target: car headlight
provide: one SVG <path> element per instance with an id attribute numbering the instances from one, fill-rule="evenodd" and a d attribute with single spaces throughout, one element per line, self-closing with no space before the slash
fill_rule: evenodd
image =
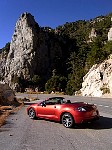
<path id="1" fill-rule="evenodd" d="M 77 109 L 79 112 L 83 112 L 87 110 L 86 109 L 82 107 L 78 107 Z"/>

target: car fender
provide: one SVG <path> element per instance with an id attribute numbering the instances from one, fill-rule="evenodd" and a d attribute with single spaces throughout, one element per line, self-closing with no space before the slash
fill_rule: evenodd
<path id="1" fill-rule="evenodd" d="M 59 119 L 61 122 L 61 118 L 64 113 L 70 113 L 75 121 L 74 112 L 75 111 L 71 108 L 65 108 L 61 110 L 59 115 Z"/>

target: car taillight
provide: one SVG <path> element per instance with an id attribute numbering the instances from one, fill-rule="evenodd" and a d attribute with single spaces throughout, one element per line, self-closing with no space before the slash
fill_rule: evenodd
<path id="1" fill-rule="evenodd" d="M 94 109 L 98 108 L 94 105 L 91 107 Z"/>
<path id="2" fill-rule="evenodd" d="M 79 108 L 74 109 L 80 112 L 85 112 L 86 110 L 86 109 L 82 107 L 77 107 Z"/>

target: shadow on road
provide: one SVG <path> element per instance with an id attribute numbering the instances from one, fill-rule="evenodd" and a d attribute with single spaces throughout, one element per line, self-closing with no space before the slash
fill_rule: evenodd
<path id="1" fill-rule="evenodd" d="M 111 118 L 100 116 L 100 119 L 96 121 L 89 123 L 84 123 L 76 125 L 72 128 L 70 129 L 92 129 L 96 130 L 111 129 L 112 127 L 112 118 Z M 55 123 L 59 123 L 60 122 L 50 121 L 52 120 L 37 118 L 39 119 L 34 119 L 37 120 L 45 120 L 46 121 Z"/>
<path id="2" fill-rule="evenodd" d="M 98 130 L 107 129 L 111 129 L 112 127 L 112 118 L 111 118 L 100 116 L 100 119 L 97 121 L 91 123 L 87 123 L 78 125 L 75 127 L 73 128 L 77 129 L 75 128 L 80 129 L 84 129 L 84 128 Z"/>

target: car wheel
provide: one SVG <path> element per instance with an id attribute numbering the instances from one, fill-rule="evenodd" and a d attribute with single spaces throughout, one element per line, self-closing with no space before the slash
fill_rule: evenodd
<path id="1" fill-rule="evenodd" d="M 34 119 L 36 118 L 36 114 L 34 109 L 32 107 L 31 109 L 30 107 L 29 111 L 28 115 L 29 113 L 29 118 Z"/>
<path id="2" fill-rule="evenodd" d="M 62 115 L 62 120 L 61 120 L 64 127 L 69 128 L 71 128 L 73 126 L 74 122 L 74 120 L 71 114 L 70 113 L 66 113 Z"/>

